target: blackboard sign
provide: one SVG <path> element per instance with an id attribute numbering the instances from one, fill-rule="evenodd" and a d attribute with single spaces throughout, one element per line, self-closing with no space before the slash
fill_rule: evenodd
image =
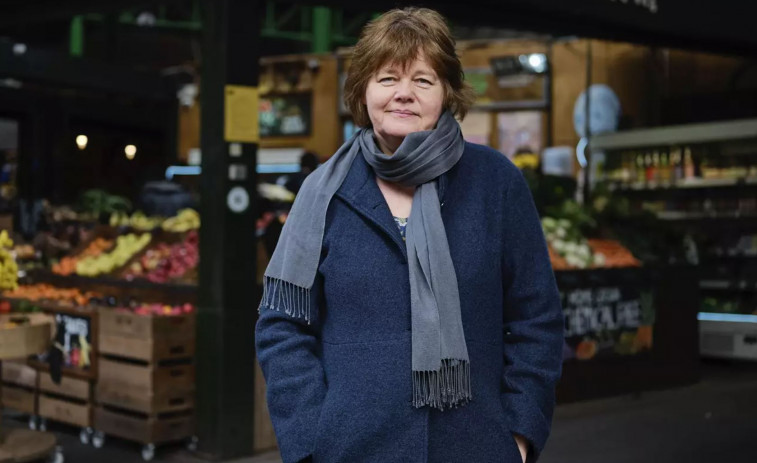
<path id="1" fill-rule="evenodd" d="M 56 325 L 56 342 L 62 347 L 63 355 L 63 366 L 72 368 L 87 369 L 91 366 L 92 336 L 92 327 L 91 318 L 86 316 L 73 315 L 66 313 L 54 313 Z"/>
<path id="2" fill-rule="evenodd" d="M 598 357 L 633 355 L 649 352 L 652 348 L 653 339 L 652 335 L 655 315 L 652 291 L 636 286 L 612 285 L 614 286 L 580 287 L 562 291 L 561 296 L 565 321 L 565 331 L 564 360 L 588 360 Z"/>
<path id="3" fill-rule="evenodd" d="M 311 131 L 311 101 L 312 95 L 308 93 L 299 94 L 268 96 L 261 96 L 259 102 L 259 121 L 260 133 L 261 137 L 284 136 L 308 136 Z"/>

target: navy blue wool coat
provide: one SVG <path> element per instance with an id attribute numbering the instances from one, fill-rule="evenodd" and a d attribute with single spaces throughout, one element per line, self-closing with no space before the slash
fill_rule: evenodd
<path id="1" fill-rule="evenodd" d="M 369 165 L 359 155 L 329 206 L 318 274 L 312 293 L 311 324 L 289 317 L 282 311 L 263 309 L 256 327 L 257 354 L 267 383 L 267 402 L 284 463 L 312 460 L 316 463 L 401 462 L 462 463 L 521 462 L 512 432 L 525 436 L 537 456 L 549 436 L 557 381 L 560 375 L 564 325 L 559 297 L 540 223 L 529 189 L 520 171 L 498 151 L 468 142 L 461 160 L 438 181 L 444 223 L 458 282 L 465 339 L 470 358 L 472 401 L 467 405 L 445 411 L 412 407 L 410 292 L 406 248 Z"/>

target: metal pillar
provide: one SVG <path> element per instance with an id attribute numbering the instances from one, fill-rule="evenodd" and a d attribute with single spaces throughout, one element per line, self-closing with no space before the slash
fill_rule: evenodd
<path id="1" fill-rule="evenodd" d="M 200 249 L 199 302 L 197 337 L 197 428 L 200 453 L 215 459 L 229 459 L 251 454 L 253 450 L 254 384 L 255 359 L 254 332 L 259 296 L 256 281 L 255 202 L 257 137 L 257 100 L 260 19 L 263 11 L 258 0 L 202 0 L 203 38 L 201 97 L 201 148 L 202 152 L 201 209 L 202 221 Z"/>
<path id="2" fill-rule="evenodd" d="M 331 51 L 331 40 L 332 36 L 331 32 L 332 12 L 329 8 L 321 6 L 313 7 L 313 53 L 325 53 Z"/>
<path id="3" fill-rule="evenodd" d="M 83 56 L 84 46 L 84 20 L 83 16 L 76 16 L 71 20 L 70 31 L 70 44 L 69 42 L 70 55 L 79 57 Z"/>

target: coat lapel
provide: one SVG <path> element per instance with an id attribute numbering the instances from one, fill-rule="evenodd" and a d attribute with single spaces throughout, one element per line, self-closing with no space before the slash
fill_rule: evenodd
<path id="1" fill-rule="evenodd" d="M 358 154 L 341 186 L 336 194 L 358 213 L 375 226 L 395 244 L 403 257 L 407 259 L 406 245 L 402 239 L 398 228 L 393 218 L 386 202 L 376 182 L 373 171 L 364 159 L 362 155 Z"/>
<path id="2" fill-rule="evenodd" d="M 406 245 L 402 238 L 384 197 L 375 180 L 375 174 L 362 155 L 358 154 L 336 195 L 342 199 L 358 213 L 374 225 L 389 238 L 393 241 L 406 261 L 407 257 Z M 448 181 L 447 174 L 443 174 L 438 181 L 438 191 L 442 207 L 444 204 L 444 195 Z"/>

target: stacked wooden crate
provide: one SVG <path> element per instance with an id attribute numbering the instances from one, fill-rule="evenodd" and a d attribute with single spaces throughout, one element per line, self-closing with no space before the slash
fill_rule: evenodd
<path id="1" fill-rule="evenodd" d="M 80 438 L 83 443 L 88 443 L 91 433 L 93 400 L 91 382 L 88 378 L 81 378 L 65 375 L 61 378 L 60 384 L 55 383 L 48 372 L 40 371 L 38 385 L 39 394 L 38 409 L 38 414 L 41 419 L 40 429 L 45 430 L 47 419 L 76 426 L 81 428 Z"/>
<path id="2" fill-rule="evenodd" d="M 156 444 L 190 438 L 194 434 L 195 371 L 194 362 L 195 340 L 195 317 L 193 313 L 167 316 L 141 315 L 125 310 L 101 309 L 99 324 L 99 349 L 98 378 L 96 386 L 95 431 L 93 442 L 96 447 L 101 447 L 107 434 L 143 444 L 142 455 L 145 460 L 153 459 Z"/>
<path id="3" fill-rule="evenodd" d="M 2 392 L 0 392 L 2 407 L 17 411 L 29 415 L 31 427 L 36 427 L 35 417 L 37 413 L 37 402 L 38 398 L 37 391 L 38 372 L 33 368 L 27 365 L 25 361 L 4 361 L 2 364 Z"/>

